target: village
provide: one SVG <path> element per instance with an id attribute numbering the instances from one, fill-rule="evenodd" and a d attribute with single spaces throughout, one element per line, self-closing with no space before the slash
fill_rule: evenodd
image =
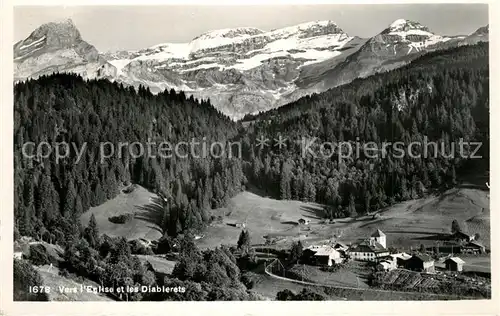
<path id="1" fill-rule="evenodd" d="M 475 255 L 486 254 L 486 248 L 479 242 L 474 240 L 474 236 L 470 236 L 465 233 L 458 231 L 448 236 L 448 242 L 444 243 L 436 249 L 419 249 L 412 254 L 401 252 L 391 253 L 388 248 L 385 233 L 378 229 L 372 235 L 367 238 L 349 246 L 339 241 L 332 243 L 320 245 L 311 245 L 304 249 L 302 259 L 311 264 L 330 266 L 352 260 L 374 262 L 378 270 L 388 271 L 399 268 L 409 269 L 407 270 L 429 273 L 436 273 L 436 262 L 444 262 L 446 271 L 453 271 L 462 272 L 465 261 L 455 255 L 462 254 Z M 437 259 L 428 253 L 440 253 L 441 256 Z"/>
<path id="2" fill-rule="evenodd" d="M 293 278 L 302 281 L 306 280 L 310 282 L 324 285 L 344 287 L 387 289 L 399 291 L 412 291 L 419 292 L 426 291 L 437 294 L 470 295 L 489 293 L 491 286 L 489 282 L 490 275 L 487 270 L 475 263 L 489 257 L 489 252 L 483 244 L 475 239 L 475 237 L 459 230 L 445 235 L 440 235 L 435 247 L 426 247 L 422 244 L 419 248 L 406 251 L 399 250 L 388 244 L 387 234 L 377 228 L 372 234 L 353 242 L 345 242 L 336 237 L 326 241 L 310 244 L 302 249 L 300 256 L 294 265 L 288 268 Z M 299 225 L 306 226 L 311 222 L 304 219 L 298 219 Z M 279 269 L 275 270 L 276 274 L 280 273 Z M 297 251 L 292 249 L 292 253 Z"/>
<path id="3" fill-rule="evenodd" d="M 205 230 L 191 232 L 192 241 L 202 250 L 215 248 L 223 245 L 232 251 L 246 280 L 252 284 L 251 291 L 270 299 L 276 299 L 281 291 L 290 290 L 297 293 L 305 289 L 322 289 L 318 292 L 326 299 L 339 300 L 392 300 L 415 299 L 420 300 L 477 299 L 491 297 L 491 283 L 489 230 L 470 225 L 461 218 L 438 216 L 439 221 L 430 219 L 440 205 L 443 210 L 451 203 L 447 200 L 438 205 L 430 204 L 425 200 L 409 204 L 401 204 L 380 212 L 352 218 L 329 220 L 317 215 L 321 208 L 315 205 L 289 201 L 276 201 L 244 192 L 240 197 L 243 203 L 220 209 L 219 216 Z M 60 265 L 64 260 L 64 249 L 50 240 L 21 236 L 14 244 L 14 259 L 28 259 L 35 263 L 37 269 L 46 284 L 72 286 L 74 281 L 61 274 Z M 168 249 L 159 247 L 159 240 L 133 230 L 128 230 L 127 238 L 133 256 L 149 266 L 160 277 L 172 275 L 174 268 L 179 261 L 179 243 L 173 242 Z M 148 225 L 140 226 L 143 222 L 136 218 L 125 224 L 115 223 L 96 209 L 101 230 L 108 236 L 123 236 L 122 226 L 133 224 L 133 228 L 143 227 L 144 232 L 150 232 Z M 246 235 L 248 247 L 240 247 L 238 236 Z M 422 214 L 422 205 L 433 205 L 426 213 Z M 459 194 L 450 195 L 461 203 Z M 131 213 L 122 209 L 122 214 Z M 102 299 L 101 295 L 91 299 Z M 127 199 L 130 194 L 122 196 Z"/>

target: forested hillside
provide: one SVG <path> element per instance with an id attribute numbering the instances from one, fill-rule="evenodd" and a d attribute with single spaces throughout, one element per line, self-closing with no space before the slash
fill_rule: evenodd
<path id="1" fill-rule="evenodd" d="M 196 159 L 176 157 L 161 158 L 154 150 L 149 156 L 146 145 L 148 141 L 159 143 L 166 140 L 173 146 L 182 141 L 201 140 L 224 142 L 237 134 L 237 125 L 212 107 L 209 101 L 198 101 L 174 91 L 153 95 L 146 89 L 136 91 L 105 80 L 95 80 L 85 81 L 77 75 L 58 74 L 16 84 L 14 90 L 14 101 L 15 226 L 20 235 L 27 235 L 53 242 L 65 242 L 77 235 L 79 216 L 88 209 L 116 196 L 119 186 L 126 182 L 138 183 L 155 192 L 161 192 L 168 200 L 161 220 L 163 229 L 174 236 L 188 227 L 199 228 L 210 220 L 208 210 L 225 204 L 226 200 L 241 190 L 241 186 L 244 181 L 240 160 L 209 157 Z M 23 158 L 22 145 L 28 142 L 34 142 L 26 150 L 30 155 L 41 142 L 48 142 L 55 151 L 57 141 L 69 143 L 69 157 L 57 160 L 54 152 L 46 158 L 38 156 L 31 159 Z M 100 154 L 100 143 L 106 142 L 115 144 L 115 154 L 106 156 Z M 122 148 L 120 155 L 118 147 L 119 142 L 131 144 L 140 141 L 146 152 L 138 158 L 139 145 Z M 180 148 L 183 154 L 188 154 L 189 146 Z M 45 145 L 42 155 L 47 153 L 49 147 Z M 78 161 L 80 151 L 84 152 Z"/>
<path id="2" fill-rule="evenodd" d="M 256 116 L 255 121 L 245 130 L 213 108 L 208 101 L 199 101 L 174 91 L 153 95 L 145 88 L 136 91 L 105 80 L 86 81 L 75 75 L 58 74 L 16 84 L 14 90 L 15 227 L 20 234 L 63 243 L 78 234 L 78 217 L 89 208 L 114 197 L 122 183 L 131 181 L 161 194 L 168 202 L 162 204 L 161 226 L 168 235 L 175 236 L 188 228 L 202 228 L 210 219 L 210 208 L 223 206 L 227 200 L 241 190 L 247 180 L 275 197 L 326 203 L 329 217 L 342 217 L 375 210 L 397 201 L 418 197 L 430 189 L 439 189 L 453 184 L 463 168 L 464 159 L 443 157 L 430 148 L 428 158 L 393 157 L 391 147 L 384 158 L 350 157 L 339 161 L 336 154 L 330 158 L 304 157 L 296 141 L 306 137 L 318 137 L 318 142 L 392 142 L 433 141 L 444 144 L 444 152 L 449 153 L 452 142 L 481 140 L 484 144 L 477 154 L 484 157 L 473 164 L 489 162 L 489 100 L 488 43 L 427 54 L 404 68 L 356 81 L 321 94 L 303 98 L 284 107 Z M 120 143 L 167 141 L 173 144 L 193 139 L 205 139 L 207 143 L 241 139 L 244 151 L 244 159 L 230 158 L 168 158 L 134 157 L 130 153 L 116 154 L 100 162 L 99 142 Z M 57 161 L 54 154 L 47 158 L 23 159 L 22 144 L 27 142 L 42 143 L 66 142 L 80 149 L 87 143 L 82 158 L 75 164 L 78 154 L 72 147 L 68 158 Z M 287 147 L 279 149 L 275 146 L 257 147 L 257 138 L 262 135 L 271 140 L 281 135 L 288 139 Z M 421 153 L 424 149 L 418 147 L 413 150 Z"/>
<path id="3" fill-rule="evenodd" d="M 330 206 L 327 210 L 327 216 L 334 218 L 366 213 L 396 202 L 421 196 L 430 189 L 440 189 L 453 185 L 461 172 L 488 166 L 489 158 L 489 93 L 488 44 L 481 44 L 427 54 L 404 68 L 358 80 L 320 94 L 306 97 L 285 106 L 247 119 L 255 121 L 249 126 L 245 142 L 254 145 L 262 135 L 269 140 L 268 146 L 254 147 L 248 146 L 247 156 L 251 164 L 247 170 L 249 180 L 276 197 L 324 203 Z M 396 157 L 393 149 L 388 146 L 385 157 L 365 157 L 362 150 L 359 158 L 354 154 L 348 158 L 338 159 L 337 148 L 331 158 L 315 157 L 307 152 L 303 156 L 303 138 L 318 138 L 310 148 L 311 152 L 318 153 L 321 142 L 350 142 L 355 149 L 355 141 L 362 146 L 368 142 L 375 142 L 380 152 L 382 142 L 401 142 L 406 145 L 416 141 L 423 145 L 411 148 L 414 155 L 422 154 L 420 158 Z M 461 159 L 459 144 L 461 138 L 465 142 L 484 142 L 477 155 L 482 155 L 482 159 Z M 277 146 L 276 140 L 280 135 L 287 138 L 286 148 Z M 439 144 L 437 150 L 430 145 L 424 158 L 425 140 Z M 476 146 L 465 146 L 465 155 L 471 155 Z"/>

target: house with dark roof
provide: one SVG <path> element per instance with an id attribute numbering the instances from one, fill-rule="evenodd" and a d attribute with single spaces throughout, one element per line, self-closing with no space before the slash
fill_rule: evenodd
<path id="1" fill-rule="evenodd" d="M 473 236 L 472 236 L 460 231 L 457 231 L 449 236 L 449 240 L 454 241 L 460 243 L 464 243 L 469 242 L 473 240 Z"/>
<path id="2" fill-rule="evenodd" d="M 381 258 L 389 256 L 389 252 L 383 245 L 372 239 L 369 239 L 358 244 L 348 250 L 348 254 L 352 259 L 362 261 L 369 261 L 378 262 Z"/>
<path id="3" fill-rule="evenodd" d="M 404 253 L 390 254 L 389 256 L 390 260 L 395 267 L 404 267 L 407 260 L 411 258 L 411 255 L 408 254 L 403 252 Z"/>
<path id="4" fill-rule="evenodd" d="M 445 242 L 441 244 L 434 247 L 432 248 L 443 254 L 456 254 L 461 252 L 462 243 L 461 242 L 451 241 L 443 241 Z"/>
<path id="5" fill-rule="evenodd" d="M 405 261 L 405 268 L 409 270 L 430 273 L 435 273 L 434 259 L 430 256 L 426 254 L 414 254 L 413 256 Z"/>
<path id="6" fill-rule="evenodd" d="M 484 245 L 477 241 L 472 241 L 462 246 L 461 247 L 461 253 L 477 254 L 481 254 L 486 252 L 486 249 Z"/>
<path id="7" fill-rule="evenodd" d="M 446 270 L 451 271 L 462 271 L 463 269 L 463 264 L 465 263 L 461 258 L 457 257 L 451 257 L 444 261 L 446 269 Z"/>
<path id="8" fill-rule="evenodd" d="M 309 262 L 310 264 L 327 266 L 331 266 L 334 264 L 342 263 L 343 259 L 339 251 L 335 250 L 332 246 L 326 245 L 315 245 L 305 248 L 303 252 L 302 258 Z"/>
<path id="9" fill-rule="evenodd" d="M 335 242 L 333 246 L 334 249 L 341 252 L 345 252 L 350 248 L 347 245 L 341 242 Z"/>

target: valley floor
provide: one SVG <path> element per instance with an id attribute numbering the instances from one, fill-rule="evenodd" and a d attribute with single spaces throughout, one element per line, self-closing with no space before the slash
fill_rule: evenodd
<path id="1" fill-rule="evenodd" d="M 306 245 L 335 239 L 348 243 L 370 236 L 376 229 L 382 230 L 387 236 L 387 246 L 407 251 L 417 248 L 422 244 L 429 248 L 436 245 L 436 235 L 449 233 L 453 219 L 457 219 L 464 231 L 472 235 L 479 232 L 481 242 L 488 248 L 490 244 L 490 221 L 489 192 L 470 188 L 454 188 L 442 194 L 415 200 L 406 201 L 378 211 L 376 215 L 364 216 L 355 219 L 349 218 L 335 220 L 334 223 L 326 224 L 322 217 L 322 206 L 318 204 L 284 200 L 276 200 L 249 192 L 242 192 L 232 199 L 228 207 L 215 210 L 216 215 L 225 215 L 222 223 L 217 223 L 208 228 L 204 237 L 198 241 L 199 246 L 210 248 L 223 244 L 235 244 L 242 227 L 235 227 L 235 224 L 244 223 L 246 228 L 250 231 L 253 245 L 262 245 L 268 236 L 275 240 L 278 248 L 286 248 L 294 241 L 299 240 Z M 309 225 L 300 225 L 296 222 L 301 218 L 310 220 Z"/>
<path id="2" fill-rule="evenodd" d="M 327 223 L 323 220 L 323 206 L 315 203 L 274 199 L 248 191 L 243 192 L 232 198 L 226 207 L 213 210 L 213 215 L 220 220 L 213 222 L 199 238 L 195 241 L 200 248 L 214 248 L 222 244 L 234 246 L 243 228 L 250 232 L 252 245 L 263 247 L 267 239 L 273 241 L 271 247 L 277 249 L 288 249 L 293 241 L 300 240 L 306 246 L 334 240 L 338 240 L 348 244 L 367 237 L 377 229 L 382 230 L 387 236 L 387 246 L 397 248 L 403 252 L 418 249 L 422 244 L 429 248 L 436 245 L 436 236 L 450 233 L 451 223 L 455 218 L 467 233 L 471 234 L 479 233 L 481 242 L 489 249 L 490 245 L 490 219 L 489 192 L 470 186 L 451 189 L 441 194 L 395 204 L 368 216 L 340 219 Z M 138 238 L 153 240 L 161 236 L 159 229 L 149 217 L 143 216 L 153 202 L 156 196 L 138 185 L 132 192 L 124 193 L 98 207 L 93 208 L 82 216 L 83 225 L 93 213 L 98 223 L 100 232 L 112 236 L 123 236 L 130 240 Z M 334 286 L 352 286 L 364 288 L 369 287 L 364 276 L 352 271 L 324 272 L 312 266 L 296 265 L 295 272 L 313 280 L 320 279 Z M 275 279 L 264 273 L 256 272 L 253 291 L 270 300 L 275 299 L 277 292 L 287 288 L 297 293 L 305 287 L 317 291 L 316 287 Z M 464 271 L 490 272 L 490 255 L 481 256 L 463 256 L 466 262 Z M 139 256 L 142 262 L 149 261 L 157 272 L 167 275 L 172 272 L 175 262 L 167 260 L 159 256 Z M 133 212 L 135 216 L 133 221 L 124 225 L 110 223 L 109 217 Z M 332 292 L 319 291 L 332 300 L 352 299 Z M 40 269 L 45 281 L 54 283 L 56 276 Z M 273 258 L 273 254 L 257 253 L 258 257 L 266 257 Z M 300 218 L 310 221 L 307 225 L 297 224 Z M 103 299 L 88 296 L 81 300 Z M 404 294 L 400 299 L 405 299 L 408 295 Z M 436 262 L 437 267 L 442 263 Z"/>

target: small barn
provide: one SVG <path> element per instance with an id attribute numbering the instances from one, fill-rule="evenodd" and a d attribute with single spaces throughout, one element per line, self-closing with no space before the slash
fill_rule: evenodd
<path id="1" fill-rule="evenodd" d="M 403 252 L 404 253 L 391 254 L 390 257 L 393 264 L 394 265 L 397 267 L 405 267 L 406 263 L 406 261 L 412 257 L 412 256 L 408 254 Z"/>
<path id="2" fill-rule="evenodd" d="M 331 247 L 327 246 L 323 247 L 320 247 L 314 255 L 316 258 L 316 264 L 319 265 L 324 265 L 331 266 L 335 263 L 337 264 L 341 262 L 342 261 L 340 253 Z"/>
<path id="3" fill-rule="evenodd" d="M 340 253 L 332 247 L 327 245 L 322 245 L 320 246 L 311 246 L 305 249 L 304 249 L 302 257 L 311 264 L 323 266 L 332 266 L 333 264 L 337 264 L 342 262 L 342 258 Z"/>
<path id="4" fill-rule="evenodd" d="M 386 260 L 381 260 L 377 265 L 377 270 L 382 271 L 388 271 L 392 270 L 396 268 L 393 262 L 394 261 Z"/>
<path id="5" fill-rule="evenodd" d="M 235 222 L 235 227 L 240 228 L 245 228 L 246 226 L 246 224 L 242 222 L 237 222 L 236 224 Z"/>
<path id="6" fill-rule="evenodd" d="M 422 272 L 431 273 L 435 272 L 434 259 L 430 256 L 426 254 L 415 254 L 405 262 L 405 268 L 409 270 Z"/>
<path id="7" fill-rule="evenodd" d="M 461 258 L 457 257 L 452 257 L 445 260 L 445 262 L 446 270 L 451 271 L 459 271 L 457 272 L 463 271 L 463 264 L 465 263 Z"/>

